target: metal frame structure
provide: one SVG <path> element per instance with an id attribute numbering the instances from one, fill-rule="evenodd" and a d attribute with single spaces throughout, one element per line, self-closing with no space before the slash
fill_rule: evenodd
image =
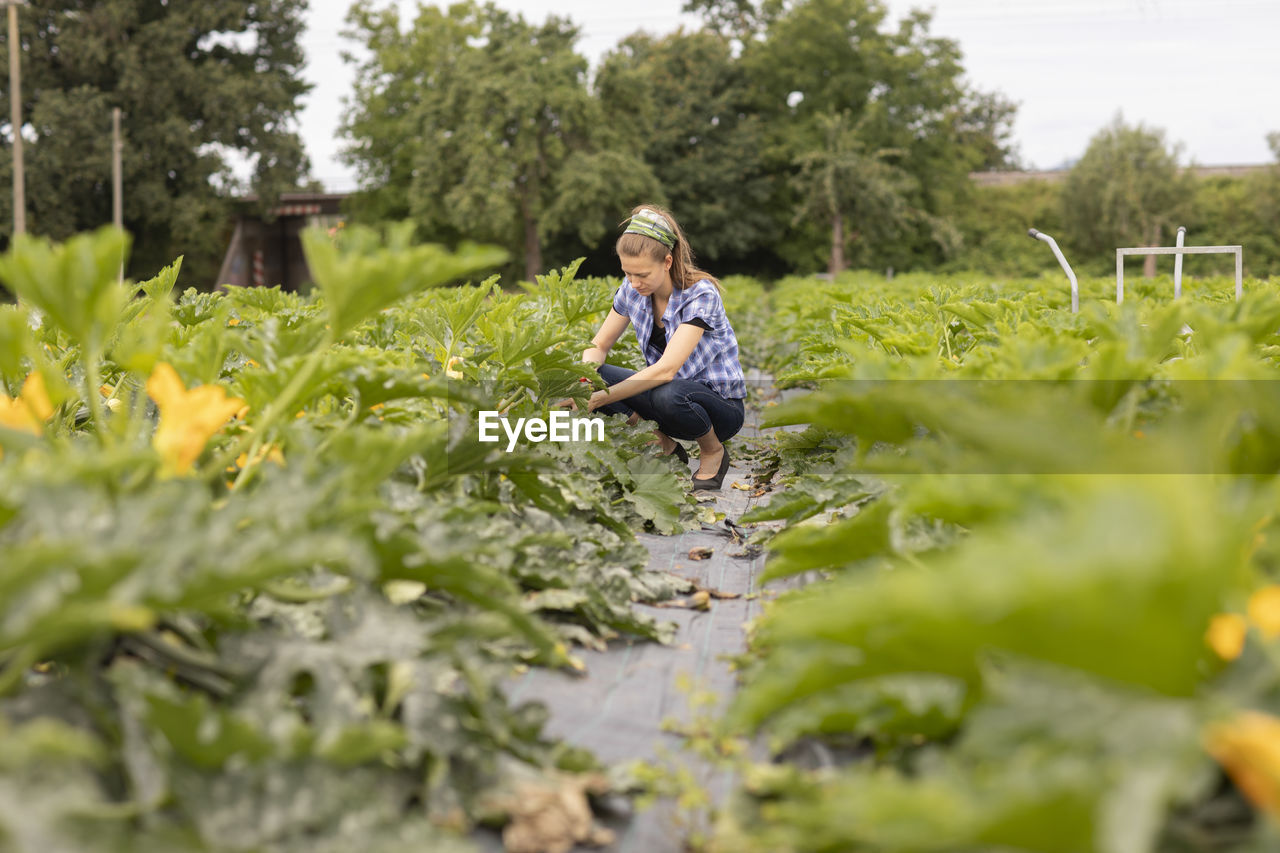
<path id="1" fill-rule="evenodd" d="M 1186 227 L 1179 227 L 1176 244 L 1172 247 L 1136 247 L 1116 249 L 1116 303 L 1122 305 L 1124 293 L 1124 257 L 1135 255 L 1175 255 L 1175 289 L 1174 298 L 1179 299 L 1181 294 L 1182 257 L 1187 254 L 1235 254 L 1235 297 L 1237 301 L 1242 298 L 1243 249 L 1241 245 L 1201 246 L 1183 246 Z"/>

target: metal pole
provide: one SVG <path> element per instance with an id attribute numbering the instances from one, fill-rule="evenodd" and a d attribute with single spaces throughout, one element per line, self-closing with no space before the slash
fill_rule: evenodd
<path id="1" fill-rule="evenodd" d="M 1116 279 L 1117 283 L 1116 288 L 1116 301 L 1118 305 L 1123 303 L 1123 284 L 1124 278 L 1123 255 L 1121 250 L 1117 249 L 1116 256 Z"/>
<path id="2" fill-rule="evenodd" d="M 1051 248 L 1060 265 L 1065 272 L 1071 285 L 1071 293 L 1072 313 L 1078 313 L 1079 300 L 1077 279 L 1073 271 L 1063 255 L 1054 238 L 1032 227 L 1028 232 L 1028 237 L 1047 243 Z"/>
<path id="3" fill-rule="evenodd" d="M 122 151 L 123 145 L 121 137 L 121 108 L 115 107 L 112 114 L 113 124 L 113 224 L 118 230 L 123 230 L 122 172 Z M 124 281 L 124 259 L 122 255 L 119 272 L 119 280 Z"/>
<path id="4" fill-rule="evenodd" d="M 13 138 L 13 158 L 14 234 L 24 234 L 26 230 L 23 153 L 21 105 L 20 48 L 17 2 L 8 2 L 8 36 L 10 83 L 11 119 Z"/>
<path id="5" fill-rule="evenodd" d="M 1179 299 L 1181 295 L 1183 257 L 1183 253 L 1177 253 L 1175 257 L 1174 284 L 1174 296 L 1175 300 Z M 1184 245 L 1184 240 L 1186 231 L 1186 227 L 1180 226 L 1177 231 L 1175 246 L 1181 249 Z"/>

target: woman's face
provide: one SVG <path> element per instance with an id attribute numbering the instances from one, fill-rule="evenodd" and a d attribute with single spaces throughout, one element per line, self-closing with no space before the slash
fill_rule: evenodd
<path id="1" fill-rule="evenodd" d="M 655 260 L 646 255 L 636 256 L 620 256 L 621 267 L 624 274 L 628 279 L 632 288 L 641 295 L 649 296 L 663 289 L 663 286 L 670 282 L 669 271 L 672 261 L 672 256 L 668 254 L 663 260 Z"/>

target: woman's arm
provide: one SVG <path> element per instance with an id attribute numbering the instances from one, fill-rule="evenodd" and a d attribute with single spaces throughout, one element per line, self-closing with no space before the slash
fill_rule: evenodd
<path id="1" fill-rule="evenodd" d="M 609 313 L 602 325 L 592 340 L 592 346 L 583 352 L 582 361 L 599 365 L 604 362 L 611 347 L 617 342 L 629 323 L 629 318 L 611 308 Z"/>
<path id="2" fill-rule="evenodd" d="M 588 402 L 588 411 L 592 411 L 604 405 L 620 401 L 672 380 L 691 354 L 704 333 L 704 329 L 690 323 L 681 323 L 667 344 L 663 354 L 657 362 L 637 372 L 623 381 L 604 390 L 594 392 Z"/>

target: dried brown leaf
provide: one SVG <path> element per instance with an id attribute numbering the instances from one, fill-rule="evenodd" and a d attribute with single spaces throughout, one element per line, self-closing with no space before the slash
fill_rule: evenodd
<path id="1" fill-rule="evenodd" d="M 503 843 L 507 853 L 569 853 L 576 845 L 603 846 L 613 843 L 615 834 L 610 830 L 596 825 L 587 798 L 587 791 L 600 792 L 607 789 L 607 782 L 601 778 L 583 776 L 562 778 L 557 784 L 546 781 L 519 784 L 509 805 L 510 821 L 503 831 Z"/>

